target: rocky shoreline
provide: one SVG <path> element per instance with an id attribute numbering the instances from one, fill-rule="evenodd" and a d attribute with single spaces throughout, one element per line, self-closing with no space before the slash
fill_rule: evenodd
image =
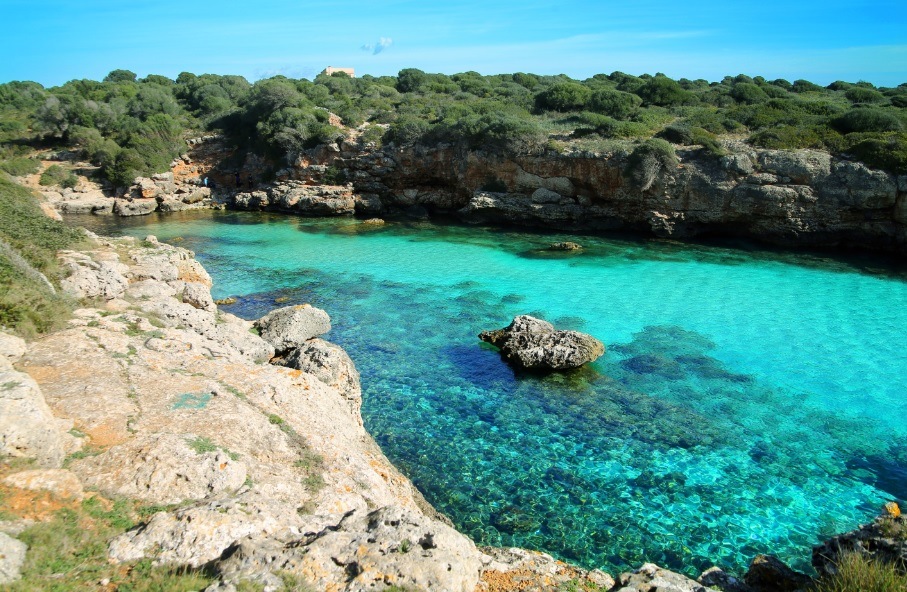
<path id="1" fill-rule="evenodd" d="M 432 147 L 376 145 L 349 139 L 311 149 L 290 159 L 292 164 L 277 172 L 272 182 L 240 187 L 220 181 L 230 176 L 217 167 L 234 150 L 218 136 L 190 140 L 188 152 L 172 163 L 170 171 L 137 181 L 118 196 L 88 181 L 73 189 L 41 189 L 48 206 L 60 212 L 106 214 L 129 216 L 204 208 L 230 208 L 311 216 L 357 216 L 365 218 L 400 215 L 418 218 L 452 217 L 468 223 L 519 226 L 585 232 L 625 231 L 648 236 L 681 239 L 709 236 L 741 237 L 788 247 L 852 247 L 907 254 L 907 175 L 898 176 L 816 150 L 765 150 L 727 139 L 722 157 L 691 147 L 676 146 L 677 164 L 653 166 L 642 181 L 628 152 L 549 152 L 525 155 L 490 153 L 444 145 Z M 263 179 L 266 166 L 259 158 L 249 154 L 239 174 L 244 179 Z M 213 190 L 202 182 L 209 174 L 219 182 Z"/>
<path id="2" fill-rule="evenodd" d="M 292 574 L 318 589 L 340 591 L 396 589 L 505 592 L 511 590 L 589 590 L 695 592 L 711 589 L 744 591 L 795 590 L 810 580 L 770 558 L 756 558 L 750 572 L 741 581 L 713 567 L 696 581 L 650 564 L 617 577 L 564 564 L 544 554 L 518 549 L 478 548 L 429 505 L 411 483 L 388 460 L 362 426 L 361 392 L 353 363 L 340 348 L 318 337 L 331 328 L 326 312 L 300 305 L 280 309 L 253 323 L 218 310 L 210 295 L 211 278 L 188 250 L 160 243 L 150 235 L 146 240 L 94 238 L 88 250 L 60 252 L 60 262 L 69 271 L 60 288 L 86 304 L 64 330 L 27 344 L 15 337 L 0 333 L 0 455 L 34 460 L 34 467 L 4 475 L 3 486 L 12 491 L 41 491 L 60 499 L 136 499 L 162 508 L 143 523 L 110 541 L 107 557 L 114 563 L 142 561 L 209 570 L 218 579 L 207 590 L 235 590 L 238 582 L 249 579 L 269 590 L 283 589 L 282 575 Z M 28 525 L 16 520 L 0 522 L 0 580 L 14 581 L 27 550 L 14 536 Z M 826 560 L 838 547 L 880 549 L 880 534 L 862 534 L 849 546 L 836 538 L 816 553 Z"/>

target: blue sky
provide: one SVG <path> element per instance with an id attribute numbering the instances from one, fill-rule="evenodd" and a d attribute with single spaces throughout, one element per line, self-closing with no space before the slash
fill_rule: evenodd
<path id="1" fill-rule="evenodd" d="M 836 80 L 865 80 L 890 87 L 907 81 L 907 0 L 744 1 L 564 0 L 560 2 L 481 0 L 439 3 L 407 0 L 275 0 L 202 2 L 165 0 L 0 0 L 5 32 L 0 37 L 0 81 L 35 80 L 49 87 L 76 78 L 100 79 L 111 70 L 124 67 L 142 76 L 154 73 L 174 78 L 179 72 L 241 74 L 252 81 L 275 74 L 311 78 L 328 65 L 355 67 L 357 74 L 392 75 L 407 67 L 450 74 L 472 70 L 485 74 L 525 72 L 568 75 L 580 79 L 617 70 L 633 74 L 662 72 L 672 77 L 716 79 L 741 73 L 793 80 L 801 77 L 824 85 Z"/>

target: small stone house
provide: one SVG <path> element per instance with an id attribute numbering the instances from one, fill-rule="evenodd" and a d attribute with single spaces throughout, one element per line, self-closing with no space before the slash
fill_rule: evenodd
<path id="1" fill-rule="evenodd" d="M 349 68 L 328 66 L 323 72 L 325 74 L 329 76 L 336 72 L 344 72 L 350 76 L 350 78 L 355 78 L 354 68 Z"/>

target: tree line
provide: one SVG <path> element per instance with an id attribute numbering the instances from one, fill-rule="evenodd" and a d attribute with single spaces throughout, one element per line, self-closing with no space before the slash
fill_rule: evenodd
<path id="1" fill-rule="evenodd" d="M 343 138 L 347 128 L 360 128 L 360 141 L 401 145 L 450 143 L 472 149 L 516 153 L 534 153 L 605 142 L 637 143 L 654 138 L 701 149 L 708 155 L 723 155 L 722 137 L 734 136 L 758 147 L 781 149 L 816 148 L 863 161 L 870 166 L 907 174 L 907 84 L 881 89 L 867 82 L 835 82 L 824 88 L 805 80 L 788 81 L 738 75 L 718 81 L 672 79 L 662 74 L 636 76 L 617 71 L 582 80 L 525 73 L 486 75 L 470 72 L 451 75 L 427 73 L 410 67 L 393 76 L 351 78 L 344 73 L 322 74 L 311 80 L 276 76 L 251 83 L 242 76 L 181 73 L 175 80 L 155 74 L 140 79 L 129 70 L 115 70 L 100 81 L 81 79 L 48 89 L 35 82 L 14 81 L 0 85 L 0 168 L 17 175 L 34 166 L 24 155 L 34 146 L 67 146 L 100 167 L 101 174 L 115 186 L 128 185 L 136 175 L 165 171 L 171 160 L 185 150 L 185 138 L 207 132 L 221 132 L 242 150 L 262 155 L 277 168 L 299 151 Z M 332 112 L 342 120 L 343 128 L 332 124 Z"/>

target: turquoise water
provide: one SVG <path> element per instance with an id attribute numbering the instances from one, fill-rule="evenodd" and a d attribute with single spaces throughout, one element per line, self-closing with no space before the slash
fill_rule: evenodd
<path id="1" fill-rule="evenodd" d="M 211 212 L 134 221 L 89 218 L 97 231 L 152 235 L 194 250 L 215 280 L 214 297 L 239 296 L 237 304 L 224 309 L 254 319 L 287 298 L 287 304 L 309 302 L 330 312 L 334 327 L 328 338 L 347 349 L 362 374 L 364 423 L 388 455 L 455 524 L 481 544 L 521 546 L 543 550 L 569 561 L 614 572 L 651 561 L 692 574 L 714 564 L 740 572 L 757 552 L 772 552 L 800 569 L 808 569 L 811 545 L 874 516 L 886 500 L 907 498 L 907 272 L 877 263 L 673 243 L 399 223 L 368 231 L 354 221 Z M 501 327 L 523 312 L 543 317 L 562 327 L 589 332 L 607 344 L 607 353 L 593 365 L 565 374 L 543 376 L 514 373 L 493 349 L 475 337 L 481 330 Z M 580 254 L 547 253 L 542 249 L 556 240 L 574 240 L 588 247 Z"/>

